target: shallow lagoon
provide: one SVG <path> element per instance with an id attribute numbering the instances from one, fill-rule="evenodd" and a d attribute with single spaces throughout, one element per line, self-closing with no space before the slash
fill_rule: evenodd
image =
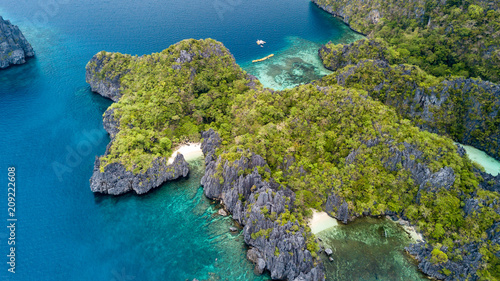
<path id="1" fill-rule="evenodd" d="M 365 281 L 378 280 L 399 280 L 403 281 L 414 280 L 427 280 L 425 276 L 420 272 L 416 266 L 416 262 L 404 251 L 404 247 L 414 242 L 409 235 L 397 224 L 390 220 L 367 217 L 358 219 L 346 225 L 341 224 L 322 231 L 315 235 L 323 239 L 322 246 L 333 250 L 333 262 L 329 261 L 326 254 L 322 253 L 321 256 L 324 262 L 327 274 L 327 280 L 361 280 Z"/>
<path id="2" fill-rule="evenodd" d="M 467 152 L 468 157 L 473 161 L 479 164 L 483 167 L 484 167 L 485 171 L 486 172 L 494 176 L 500 174 L 500 161 L 497 160 L 486 154 L 485 152 L 475 148 L 471 146 L 461 144 L 461 145 Z"/>

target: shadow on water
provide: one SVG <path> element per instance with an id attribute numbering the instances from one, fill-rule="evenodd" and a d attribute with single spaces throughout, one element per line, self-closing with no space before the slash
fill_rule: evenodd
<path id="1" fill-rule="evenodd" d="M 40 75 L 40 67 L 39 62 L 36 56 L 27 59 L 25 64 L 17 65 L 12 65 L 5 69 L 0 70 L 1 71 L 0 80 L 0 93 L 9 93 L 20 92 L 24 89 L 31 85 L 34 79 L 39 79 Z"/>

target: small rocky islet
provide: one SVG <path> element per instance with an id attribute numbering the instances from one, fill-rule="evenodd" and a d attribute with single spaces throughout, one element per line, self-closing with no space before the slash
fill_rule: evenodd
<path id="1" fill-rule="evenodd" d="M 25 63 L 27 58 L 32 57 L 35 55 L 34 51 L 30 43 L 26 39 L 23 34 L 17 26 L 12 24 L 9 20 L 4 20 L 2 16 L 0 16 L 0 69 L 6 68 L 12 65 L 17 65 Z"/>

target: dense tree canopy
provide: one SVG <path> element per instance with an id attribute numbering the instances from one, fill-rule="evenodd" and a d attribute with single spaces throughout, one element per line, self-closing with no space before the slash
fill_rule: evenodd
<path id="1" fill-rule="evenodd" d="M 101 52 L 98 56 L 105 57 L 101 79 L 111 79 L 120 73 L 123 97 L 111 107 L 120 129 L 111 145 L 109 154 L 101 160 L 106 163 L 121 162 L 130 170 L 137 172 L 144 171 L 155 157 L 168 157 L 173 147 L 186 140 L 198 141 L 200 131 L 210 128 L 216 129 L 223 140 L 217 154 L 231 162 L 251 153 L 259 154 L 267 161 L 269 168 L 258 171 L 267 179 L 288 187 L 295 192 L 297 199 L 292 213 L 282 214 L 279 221 L 296 220 L 303 225 L 312 208 L 322 209 L 329 195 L 333 193 L 347 201 L 350 214 L 357 215 L 380 215 L 389 213 L 404 217 L 414 223 L 434 247 L 433 263 L 442 263 L 447 260 L 461 258 L 460 245 L 477 242 L 484 254 L 481 270 L 484 277 L 496 275 L 498 245 L 487 240 L 487 230 L 500 219 L 496 211 L 498 194 L 478 188 L 479 179 L 474 175 L 472 161 L 457 154 L 457 147 L 451 139 L 420 130 L 408 120 L 400 118 L 396 111 L 381 102 L 373 100 L 362 87 L 346 88 L 335 85 L 325 87 L 306 85 L 283 91 L 265 89 L 256 81 L 252 81 L 235 63 L 234 59 L 222 45 L 212 40 L 186 40 L 157 54 L 139 57 Z M 432 174 L 452 168 L 453 180 L 449 186 L 417 186 L 412 170 L 390 160 L 401 151 L 413 151 L 408 157 L 417 164 L 427 167 Z M 467 215 L 463 208 L 468 200 L 478 200 L 480 209 Z M 308 235 L 308 247 L 314 250 L 318 247 Z M 252 171 L 240 171 L 243 175 Z"/>
<path id="2" fill-rule="evenodd" d="M 392 1 L 381 0 L 367 1 L 337 0 L 312 0 L 327 10 L 341 17 L 354 29 L 366 34 L 371 38 L 380 38 L 387 42 L 396 53 L 402 62 L 419 66 L 424 70 L 435 76 L 458 75 L 468 77 L 480 77 L 486 80 L 496 82 L 500 81 L 500 6 L 498 1 L 466 0 L 456 0 L 440 1 L 428 0 Z"/>

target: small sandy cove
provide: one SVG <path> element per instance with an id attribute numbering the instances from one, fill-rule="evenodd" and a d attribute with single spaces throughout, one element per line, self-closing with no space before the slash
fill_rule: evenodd
<path id="1" fill-rule="evenodd" d="M 178 153 L 182 154 L 184 157 L 186 161 L 188 161 L 196 159 L 202 156 L 203 156 L 200 143 L 190 143 L 179 146 L 174 152 L 173 152 L 171 157 L 168 160 L 168 164 L 172 164 L 176 157 Z"/>
<path id="2" fill-rule="evenodd" d="M 324 230 L 338 225 L 338 223 L 336 219 L 331 217 L 325 212 L 319 212 L 315 210 L 313 210 L 313 215 L 308 224 L 311 229 L 312 233 L 315 234 L 320 232 Z"/>

